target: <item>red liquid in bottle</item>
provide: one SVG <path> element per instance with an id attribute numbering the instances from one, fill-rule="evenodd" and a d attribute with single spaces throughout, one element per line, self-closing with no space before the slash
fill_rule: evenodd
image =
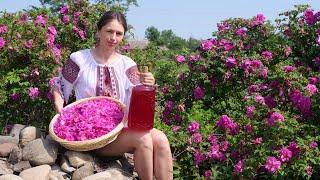
<path id="1" fill-rule="evenodd" d="M 128 126 L 130 129 L 141 130 L 149 130 L 153 128 L 154 122 L 155 100 L 155 87 L 143 85 L 138 85 L 132 89 L 132 93 L 131 98 L 129 110 L 128 121 Z"/>

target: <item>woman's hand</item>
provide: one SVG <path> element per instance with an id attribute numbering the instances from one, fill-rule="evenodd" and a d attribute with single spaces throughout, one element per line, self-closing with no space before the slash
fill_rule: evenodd
<path id="1" fill-rule="evenodd" d="M 54 103 L 54 108 L 55 106 L 56 113 L 60 114 L 62 111 L 63 106 L 64 104 L 64 100 L 61 96 L 57 87 L 55 85 L 53 88 L 52 86 L 52 91 Z"/>
<path id="2" fill-rule="evenodd" d="M 151 86 L 155 85 L 155 79 L 152 73 L 150 72 L 144 73 L 140 72 L 139 74 L 141 83 L 145 85 L 147 85 Z"/>

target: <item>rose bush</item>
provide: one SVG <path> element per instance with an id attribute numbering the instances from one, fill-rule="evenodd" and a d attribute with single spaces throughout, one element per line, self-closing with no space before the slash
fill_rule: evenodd
<path id="1" fill-rule="evenodd" d="M 90 4 L 85 0 L 81 0 L 74 3 L 66 4 L 62 6 L 56 11 L 51 11 L 46 8 L 33 8 L 28 11 L 13 13 L 2 12 L 0 19 L 0 57 L 1 61 L 0 66 L 0 120 L 1 118 L 0 127 L 4 127 L 9 122 L 28 124 L 34 124 L 40 128 L 47 129 L 48 123 L 54 115 L 49 88 L 52 82 L 51 78 L 56 75 L 64 61 L 67 59 L 71 52 L 84 48 L 88 48 L 94 44 L 95 23 L 107 7 L 102 4 Z"/>
<path id="2" fill-rule="evenodd" d="M 162 105 L 163 109 L 161 118 L 165 125 L 158 125 L 166 130 L 171 140 L 176 164 L 175 173 L 176 177 L 195 178 L 208 178 L 219 179 L 242 178 L 248 179 L 257 178 L 301 178 L 305 179 L 319 176 L 319 168 L 320 162 L 318 145 L 319 141 L 319 100 L 318 89 L 319 85 L 320 27 L 320 12 L 315 11 L 307 6 L 297 6 L 295 10 L 282 13 L 274 26 L 266 20 L 262 13 L 250 19 L 232 18 L 221 22 L 218 26 L 218 30 L 211 39 L 206 40 L 201 43 L 197 51 L 188 53 L 183 52 L 177 55 L 174 60 L 181 66 L 188 67 L 187 71 L 180 72 L 174 83 L 163 87 L 166 91 L 161 91 L 164 98 Z"/>
<path id="3" fill-rule="evenodd" d="M 151 45 L 144 49 L 132 49 L 126 44 L 120 50 L 134 59 L 141 65 L 148 65 L 155 75 L 159 88 L 156 127 L 166 132 L 170 141 L 174 157 L 174 177 L 184 179 L 219 179 L 242 178 L 247 179 L 264 178 L 278 179 L 287 178 L 301 179 L 315 178 L 320 175 L 319 132 L 318 118 L 320 114 L 319 107 L 320 103 L 318 90 L 320 78 L 319 74 L 320 56 L 320 13 L 307 6 L 297 6 L 295 10 L 282 13 L 274 25 L 264 19 L 263 15 L 259 14 L 250 19 L 232 18 L 222 21 L 211 39 L 203 40 L 196 51 L 184 49 L 178 52 Z M 99 4 L 90 4 L 85 0 L 65 4 L 55 11 L 44 8 L 34 8 L 28 11 L 9 14 L 3 11 L 0 18 L 0 120 L 0 127 L 3 128 L 7 122 L 29 124 L 45 129 L 54 114 L 49 91 L 51 80 L 71 52 L 94 45 L 94 23 L 106 6 Z"/>

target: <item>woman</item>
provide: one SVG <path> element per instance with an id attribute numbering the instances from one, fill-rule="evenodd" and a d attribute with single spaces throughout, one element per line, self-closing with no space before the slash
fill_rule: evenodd
<path id="1" fill-rule="evenodd" d="M 110 96 L 119 100 L 128 106 L 130 101 L 132 87 L 140 83 L 147 85 L 155 85 L 155 79 L 151 73 L 140 73 L 135 62 L 130 58 L 116 52 L 116 48 L 123 39 L 124 35 L 127 30 L 127 25 L 126 20 L 123 14 L 118 12 L 107 11 L 100 19 L 97 24 L 97 31 L 96 35 L 97 41 L 96 46 L 90 49 L 86 49 L 75 52 L 70 55 L 70 59 L 66 62 L 59 76 L 56 80 L 53 89 L 54 103 L 56 111 L 60 113 L 64 104 L 68 102 L 68 99 L 74 87 L 77 100 L 84 98 L 103 95 Z M 159 130 L 155 129 L 147 131 L 137 131 L 126 128 L 124 128 L 119 135 L 116 140 L 106 146 L 95 151 L 99 156 L 114 156 L 121 155 L 126 152 L 134 152 L 134 165 L 140 179 L 150 180 L 155 176 L 156 179 L 173 179 L 172 170 L 173 171 L 171 150 L 166 135 Z"/>

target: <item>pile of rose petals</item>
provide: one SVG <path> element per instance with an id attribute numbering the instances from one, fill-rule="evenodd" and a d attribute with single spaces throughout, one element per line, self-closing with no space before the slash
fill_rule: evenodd
<path id="1" fill-rule="evenodd" d="M 93 139 L 100 137 L 108 133 L 114 129 L 123 119 L 124 113 L 122 109 L 119 104 L 109 99 L 92 99 L 70 107 L 64 109 L 59 117 L 55 123 L 53 128 L 56 135 L 61 138 L 68 141 L 81 141 Z"/>

